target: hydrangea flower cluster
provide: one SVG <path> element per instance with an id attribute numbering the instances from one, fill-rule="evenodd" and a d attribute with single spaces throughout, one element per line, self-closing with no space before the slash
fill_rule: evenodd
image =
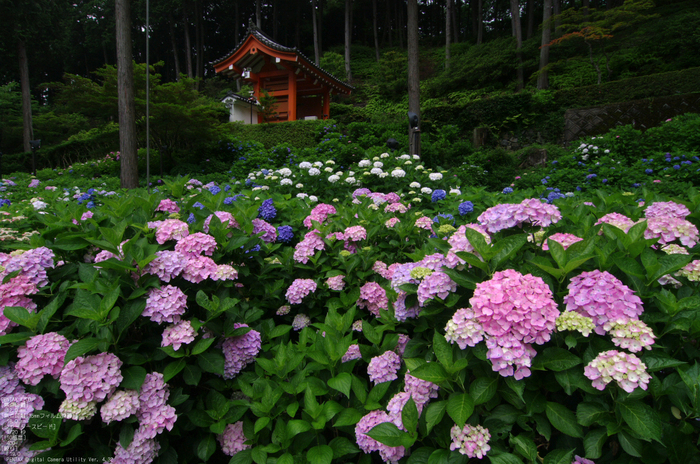
<path id="1" fill-rule="evenodd" d="M 489 233 L 495 233 L 502 230 L 517 226 L 521 227 L 525 223 L 546 227 L 561 220 L 561 214 L 556 206 L 545 203 L 535 198 L 523 200 L 520 204 L 500 204 L 487 209 L 476 219 L 486 228 Z"/>
<path id="2" fill-rule="evenodd" d="M 156 240 L 159 244 L 163 244 L 167 241 L 172 240 L 180 240 L 188 235 L 189 235 L 189 228 L 188 224 L 177 219 L 168 219 L 158 223 L 156 229 Z"/>
<path id="3" fill-rule="evenodd" d="M 212 220 L 215 215 L 222 224 L 226 225 L 227 228 L 233 228 L 240 229 L 240 226 L 235 219 L 231 213 L 224 211 L 217 211 L 213 214 L 208 216 L 205 220 L 203 226 L 203 231 L 208 234 L 210 226 Z"/>
<path id="4" fill-rule="evenodd" d="M 697 282 L 700 281 L 700 260 L 694 260 L 688 264 L 677 272 L 676 275 L 684 277 L 691 281 Z"/>
<path id="5" fill-rule="evenodd" d="M 66 398 L 59 407 L 59 412 L 63 417 L 65 419 L 80 421 L 91 419 L 97 412 L 97 401 L 77 401 Z"/>
<path id="6" fill-rule="evenodd" d="M 466 455 L 470 458 L 475 458 L 482 459 L 490 449 L 488 443 L 491 437 L 489 430 L 479 425 L 474 426 L 466 424 L 462 429 L 457 425 L 452 426 L 450 433 L 452 440 L 450 447 L 452 451 L 458 450 L 460 454 Z"/>
<path id="7" fill-rule="evenodd" d="M 698 241 L 698 228 L 691 222 L 681 218 L 666 216 L 647 218 L 647 228 L 644 233 L 644 238 L 647 239 L 659 238 L 659 244 L 667 244 L 677 240 L 686 246 L 692 248 Z"/>
<path id="8" fill-rule="evenodd" d="M 587 338 L 595 328 L 595 324 L 591 318 L 583 315 L 575 311 L 568 311 L 568 310 L 561 313 L 559 317 L 556 320 L 556 327 L 557 331 L 574 330 L 579 332 Z"/>
<path id="9" fill-rule="evenodd" d="M 630 289 L 614 276 L 606 271 L 595 270 L 586 272 L 572 278 L 568 286 L 569 292 L 563 300 L 567 310 L 577 312 L 592 319 L 596 327 L 595 332 L 600 335 L 605 334 L 604 324 L 610 321 L 620 319 L 637 319 L 643 312 L 642 300 Z"/>
<path id="10" fill-rule="evenodd" d="M 145 309 L 142 315 L 159 324 L 165 322 L 174 323 L 180 321 L 180 317 L 184 314 L 187 307 L 187 297 L 184 292 L 177 287 L 169 285 L 156 289 L 149 290 Z"/>
<path id="11" fill-rule="evenodd" d="M 465 263 L 466 262 L 455 254 L 458 252 L 470 252 L 480 257 L 466 237 L 466 229 L 467 227 L 476 231 L 482 234 L 487 244 L 491 244 L 491 240 L 490 236 L 484 227 L 478 224 L 468 224 L 460 226 L 449 238 L 448 243 L 450 244 L 451 248 L 445 257 L 445 265 L 450 268 L 454 269 L 456 267 Z"/>
<path id="12" fill-rule="evenodd" d="M 419 379 L 411 375 L 409 371 L 407 371 L 404 377 L 404 392 L 410 394 L 416 404 L 422 406 L 428 403 L 430 399 L 438 397 L 439 386 L 431 382 Z"/>
<path id="13" fill-rule="evenodd" d="M 452 292 L 456 291 L 457 287 L 456 283 L 446 274 L 440 271 L 436 271 L 422 280 L 418 287 L 417 293 L 419 306 L 423 307 L 427 301 L 431 300 L 436 297 L 438 297 L 443 300 Z"/>
<path id="14" fill-rule="evenodd" d="M 262 205 L 258 209 L 259 217 L 266 221 L 270 221 L 276 217 L 277 211 L 274 205 L 274 201 L 271 199 L 267 199 L 262 202 Z"/>
<path id="15" fill-rule="evenodd" d="M 251 445 L 245 444 L 246 438 L 243 432 L 243 421 L 239 421 L 232 424 L 227 425 L 223 433 L 217 436 L 217 438 L 221 446 L 224 453 L 229 456 L 233 456 L 239 452 L 251 448 Z"/>
<path id="16" fill-rule="evenodd" d="M 192 283 L 199 283 L 206 279 L 217 275 L 218 268 L 216 263 L 209 257 L 205 256 L 193 256 L 195 257 L 190 257 L 185 268 L 182 273 L 182 278 Z"/>
<path id="17" fill-rule="evenodd" d="M 380 310 L 384 309 L 384 310 L 388 309 L 388 299 L 385 291 L 377 282 L 366 282 L 360 289 L 360 296 L 356 303 L 359 308 L 366 308 L 371 313 L 377 317 L 380 317 Z"/>
<path id="18" fill-rule="evenodd" d="M 260 238 L 267 243 L 275 243 L 277 236 L 277 229 L 272 225 L 265 221 L 261 219 L 252 219 L 253 229 L 253 234 L 258 234 L 262 232 L 263 234 Z"/>
<path id="19" fill-rule="evenodd" d="M 296 331 L 299 331 L 308 326 L 311 322 L 310 317 L 305 314 L 301 313 L 296 315 L 294 319 L 292 324 L 292 328 Z"/>
<path id="20" fill-rule="evenodd" d="M 307 263 L 310 257 L 314 256 L 315 252 L 318 251 L 324 250 L 325 244 L 323 240 L 320 236 L 320 232 L 315 229 L 305 234 L 304 239 L 295 246 L 295 251 L 293 257 L 295 261 L 303 264 Z"/>
<path id="21" fill-rule="evenodd" d="M 325 204 L 321 203 L 313 208 L 308 216 L 304 219 L 303 223 L 307 228 L 311 229 L 313 225 L 311 221 L 316 221 L 320 223 L 324 223 L 330 214 L 336 214 L 336 209 L 333 205 Z"/>
<path id="22" fill-rule="evenodd" d="M 288 289 L 285 296 L 287 300 L 291 304 L 300 304 L 303 298 L 312 293 L 316 291 L 317 285 L 315 281 L 311 279 L 295 279 Z"/>
<path id="23" fill-rule="evenodd" d="M 483 328 L 476 319 L 475 311 L 470 308 L 461 308 L 456 311 L 453 316 L 448 322 L 445 328 L 446 334 L 446 340 L 452 344 L 457 343 L 460 349 L 464 350 L 468 346 L 473 347 L 483 340 L 484 334 Z"/>
<path id="24" fill-rule="evenodd" d="M 645 209 L 645 218 L 662 217 L 673 217 L 683 219 L 690 214 L 690 210 L 684 205 L 671 201 L 667 202 L 654 202 Z"/>
<path id="25" fill-rule="evenodd" d="M 165 212 L 175 214 L 180 212 L 180 208 L 176 202 L 170 199 L 163 199 L 156 208 L 155 212 L 156 211 Z"/>
<path id="26" fill-rule="evenodd" d="M 71 343 L 63 336 L 55 332 L 51 332 L 41 335 L 37 335 L 29 339 L 24 346 L 18 348 L 17 353 L 18 361 L 15 366 L 15 371 L 20 379 L 27 385 L 37 385 L 46 374 L 51 375 L 54 379 L 58 378 L 64 366 L 64 357 Z"/>
<path id="27" fill-rule="evenodd" d="M 345 275 L 338 275 L 329 278 L 325 281 L 329 289 L 336 291 L 342 291 L 345 287 L 346 283 L 344 281 Z"/>
<path id="28" fill-rule="evenodd" d="M 100 402 L 113 393 L 123 379 L 120 368 L 123 362 L 113 353 L 100 353 L 86 357 L 78 357 L 66 363 L 60 375 L 60 388 L 65 392 L 67 399 L 77 402 Z"/>
<path id="29" fill-rule="evenodd" d="M 605 331 L 609 332 L 615 345 L 633 352 L 638 352 L 645 348 L 650 351 L 656 337 L 655 337 L 652 330 L 641 320 L 633 319 L 621 318 L 606 322 L 603 327 Z"/>
<path id="30" fill-rule="evenodd" d="M 277 228 L 277 238 L 283 243 L 287 244 L 291 243 L 294 238 L 293 228 L 288 225 L 284 225 Z"/>
<path id="31" fill-rule="evenodd" d="M 41 410 L 44 406 L 44 401 L 42 397 L 36 394 L 26 393 L 24 386 L 20 384 L 20 380 L 16 373 L 13 364 L 5 366 L 0 366 L 0 445 L 3 445 L 3 439 L 10 434 L 10 429 L 16 429 L 23 430 L 27 425 L 34 410 Z M 2 449 L 0 446 L 0 456 L 2 456 Z"/>
<path id="32" fill-rule="evenodd" d="M 407 336 L 409 335 L 403 334 L 399 334 L 399 338 L 396 346 L 393 350 L 401 357 L 403 357 L 406 347 L 410 341 L 410 337 Z"/>
<path id="33" fill-rule="evenodd" d="M 636 223 L 626 216 L 618 213 L 614 213 L 609 213 L 600 218 L 594 225 L 606 223 L 613 226 L 618 228 L 626 232 Z M 598 234 L 603 234 L 602 229 Z"/>
<path id="34" fill-rule="evenodd" d="M 574 459 L 571 464 L 595 464 L 595 462 L 591 460 L 575 455 Z"/>
<path id="35" fill-rule="evenodd" d="M 398 354 L 393 351 L 385 351 L 382 355 L 371 358 L 367 371 L 371 382 L 377 384 L 398 379 L 397 372 L 400 368 L 401 360 Z"/>
<path id="36" fill-rule="evenodd" d="M 260 333 L 254 330 L 251 330 L 245 334 L 237 337 L 232 337 L 226 338 L 222 344 L 222 349 L 225 358 L 224 375 L 224 379 L 232 379 L 248 364 L 254 361 L 261 348 L 261 338 Z M 235 323 L 233 328 L 249 327 L 245 324 Z"/>
<path id="37" fill-rule="evenodd" d="M 424 217 L 419 217 L 415 222 L 415 226 L 422 229 L 432 232 L 432 226 L 433 222 L 432 221 L 429 217 L 423 216 Z"/>
<path id="38" fill-rule="evenodd" d="M 366 229 L 362 226 L 353 226 L 346 228 L 343 234 L 344 240 L 349 241 L 356 242 L 361 240 L 365 240 L 367 237 Z"/>
<path id="39" fill-rule="evenodd" d="M 458 205 L 458 211 L 461 216 L 463 216 L 471 212 L 473 212 L 474 208 L 473 203 L 470 201 L 466 201 L 461 203 Z"/>
<path id="40" fill-rule="evenodd" d="M 341 360 L 343 363 L 351 361 L 357 359 L 361 358 L 361 354 L 360 349 L 358 344 L 351 344 L 344 355 L 343 356 Z"/>
<path id="41" fill-rule="evenodd" d="M 639 386 L 646 391 L 651 376 L 646 371 L 646 365 L 634 355 L 614 350 L 601 353 L 584 368 L 584 375 L 592 381 L 592 386 L 600 390 L 604 390 L 606 385 L 614 379 L 623 390 L 630 393 Z"/>
<path id="42" fill-rule="evenodd" d="M 377 425 L 387 422 L 393 422 L 391 416 L 384 411 L 379 410 L 375 410 L 362 417 L 355 427 L 356 442 L 359 447 L 366 455 L 374 451 L 379 451 L 381 457 L 384 462 L 391 464 L 398 464 L 398 462 L 405 454 L 405 449 L 403 446 L 397 447 L 390 447 L 375 440 L 366 434 L 368 432 Z"/>
<path id="43" fill-rule="evenodd" d="M 407 212 L 409 208 L 405 205 L 399 202 L 395 202 L 393 203 L 387 204 L 384 209 L 384 212 L 389 213 L 405 213 Z"/>
<path id="44" fill-rule="evenodd" d="M 445 190 L 441 189 L 437 189 L 432 192 L 431 199 L 432 202 L 435 203 L 445 199 L 446 195 L 447 195 Z"/>
<path id="45" fill-rule="evenodd" d="M 189 320 L 184 320 L 170 325 L 163 330 L 161 347 L 172 346 L 174 351 L 178 351 L 182 344 L 188 344 L 194 341 L 196 333 Z"/>
<path id="46" fill-rule="evenodd" d="M 100 410 L 102 421 L 108 424 L 114 421 L 121 421 L 135 414 L 138 410 L 140 404 L 139 399 L 139 393 L 135 390 L 118 390 L 103 404 Z"/>
<path id="47" fill-rule="evenodd" d="M 564 249 L 566 249 L 570 246 L 575 243 L 583 240 L 583 239 L 575 235 L 567 233 L 556 233 L 547 238 L 561 244 Z M 546 251 L 550 250 L 546 239 L 542 245 L 542 250 Z"/>
<path id="48" fill-rule="evenodd" d="M 184 237 L 177 242 L 175 246 L 175 252 L 178 252 L 188 257 L 198 256 L 203 254 L 211 257 L 217 245 L 216 239 L 213 236 L 199 232 Z"/>
<path id="49" fill-rule="evenodd" d="M 177 419 L 175 408 L 166 403 L 170 393 L 167 384 L 164 382 L 162 373 L 155 372 L 147 374 L 139 394 L 139 407 L 136 413 L 139 423 L 139 427 L 138 431 L 147 439 L 153 439 L 158 434 L 162 433 L 166 429 L 171 431 Z"/>

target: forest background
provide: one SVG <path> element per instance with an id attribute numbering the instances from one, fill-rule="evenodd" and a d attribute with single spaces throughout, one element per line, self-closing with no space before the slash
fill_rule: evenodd
<path id="1" fill-rule="evenodd" d="M 499 144 L 505 133 L 520 139 L 520 146 L 561 142 L 565 109 L 694 92 L 700 88 L 697 58 L 700 54 L 700 3 L 689 0 L 425 0 L 416 2 L 419 45 L 416 51 L 424 148 L 429 164 L 451 165 L 473 154 L 472 130 L 477 127 L 489 128 L 491 147 Z M 343 132 L 360 145 L 393 135 L 406 146 L 406 112 L 409 108 L 407 2 L 403 0 L 348 0 L 242 1 L 172 0 L 154 2 L 149 13 L 151 80 L 151 148 L 166 174 L 177 166 L 198 172 L 201 154 L 219 155 L 221 143 L 241 139 L 256 140 L 269 150 L 280 144 L 309 149 L 318 143 L 319 126 L 250 128 L 227 124 L 227 111 L 219 101 L 228 91 L 241 91 L 241 83 L 216 77 L 209 63 L 228 54 L 245 36 L 247 24 L 256 24 L 276 42 L 297 48 L 328 71 L 356 86 L 352 96 L 333 101 L 331 113 Z M 0 1 L 0 49 L 4 58 L 0 63 L 0 143 L 2 172 L 30 169 L 28 140 L 42 139 L 38 167 L 63 167 L 119 150 L 117 93 L 115 1 L 96 0 L 69 2 L 61 0 Z M 134 77 L 137 146 L 145 148 L 146 1 L 127 2 L 135 72 Z M 31 101 L 30 125 L 22 111 L 22 82 Z M 317 135 L 305 138 L 298 134 L 307 132 Z"/>

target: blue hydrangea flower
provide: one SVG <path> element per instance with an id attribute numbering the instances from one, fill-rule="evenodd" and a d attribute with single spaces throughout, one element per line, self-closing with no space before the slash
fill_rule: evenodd
<path id="1" fill-rule="evenodd" d="M 547 179 L 543 179 L 545 178 L 541 179 L 541 183 L 544 185 L 546 185 L 548 183 Z"/>
<path id="2" fill-rule="evenodd" d="M 91 209 L 95 207 L 95 203 L 93 201 L 89 201 L 86 206 L 89 209 Z"/>
<path id="3" fill-rule="evenodd" d="M 647 174 L 651 174 L 653 173 L 653 169 L 646 169 L 645 172 Z"/>
<path id="4" fill-rule="evenodd" d="M 681 166 L 677 164 L 673 166 L 673 169 L 678 170 L 682 167 Z"/>
<path id="5" fill-rule="evenodd" d="M 446 196 L 446 191 L 442 189 L 437 189 L 432 192 L 431 201 L 434 203 L 444 199 Z"/>
<path id="6" fill-rule="evenodd" d="M 565 195 L 558 192 L 553 191 L 552 190 L 547 197 L 547 203 L 551 204 L 552 203 L 557 199 L 561 199 L 566 197 Z"/>
<path id="7" fill-rule="evenodd" d="M 189 224 L 194 224 L 192 223 L 196 222 L 196 219 L 193 213 L 190 213 L 186 222 Z"/>
<path id="8" fill-rule="evenodd" d="M 471 201 L 466 201 L 461 203 L 458 207 L 458 211 L 461 216 L 463 216 L 471 212 L 473 212 L 474 209 L 473 204 Z"/>
<path id="9" fill-rule="evenodd" d="M 446 219 L 446 220 L 451 222 L 454 226 L 455 222 L 454 216 L 448 213 L 439 213 L 438 215 L 433 218 L 433 222 L 439 224 L 440 222 L 440 218 Z"/>
<path id="10" fill-rule="evenodd" d="M 6 206 L 10 206 L 11 205 L 11 201 L 8 199 L 0 199 L 0 207 Z"/>
<path id="11" fill-rule="evenodd" d="M 256 252 L 260 250 L 260 245 L 256 245 L 249 250 L 245 251 L 246 254 L 252 252 Z"/>
<path id="12" fill-rule="evenodd" d="M 607 183 L 608 181 L 608 179 L 604 179 L 603 178 L 602 183 Z"/>
<path id="13" fill-rule="evenodd" d="M 513 193 L 513 189 L 511 187 L 507 187 L 503 189 L 502 193 L 507 194 Z"/>
<path id="14" fill-rule="evenodd" d="M 293 240 L 294 236 L 293 229 L 290 225 L 284 225 L 277 228 L 278 233 L 278 240 L 284 243 L 289 243 Z"/>
<path id="15" fill-rule="evenodd" d="M 192 206 L 201 210 L 204 209 L 204 205 L 203 204 L 199 202 L 195 202 Z"/>
<path id="16" fill-rule="evenodd" d="M 597 177 L 597 175 L 595 174 L 590 174 L 586 176 L 587 179 L 591 179 Z"/>
<path id="17" fill-rule="evenodd" d="M 259 216 L 266 221 L 269 221 L 276 217 L 277 210 L 274 206 L 274 203 L 272 199 L 264 200 L 258 210 Z"/>
<path id="18" fill-rule="evenodd" d="M 235 198 L 233 197 L 228 197 L 226 198 L 225 198 L 223 203 L 226 205 L 228 205 L 232 204 L 235 200 Z"/>
<path id="19" fill-rule="evenodd" d="M 214 185 L 209 188 L 210 193 L 214 195 L 218 194 L 221 190 L 221 188 L 215 185 Z"/>
<path id="20" fill-rule="evenodd" d="M 228 184 L 226 184 L 224 188 L 224 191 L 227 192 L 231 190 L 231 186 Z"/>

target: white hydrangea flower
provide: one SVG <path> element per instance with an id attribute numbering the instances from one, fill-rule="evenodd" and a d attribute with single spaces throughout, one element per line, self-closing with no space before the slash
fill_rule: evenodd
<path id="1" fill-rule="evenodd" d="M 328 167 L 324 168 L 325 173 L 326 172 L 330 172 L 330 173 L 334 172 L 333 168 L 331 167 Z"/>
<path id="2" fill-rule="evenodd" d="M 405 160 L 409 160 L 411 158 L 408 154 L 404 154 L 400 156 L 396 159 Z"/>
<path id="3" fill-rule="evenodd" d="M 287 178 L 283 178 L 280 183 L 280 185 L 284 186 L 285 185 L 291 185 L 293 184 L 292 180 Z"/>
<path id="4" fill-rule="evenodd" d="M 437 181 L 442 179 L 443 177 L 444 176 L 440 173 L 436 173 L 438 172 L 434 173 L 430 173 L 429 175 L 429 179 L 433 181 Z"/>
<path id="5" fill-rule="evenodd" d="M 421 187 L 421 184 L 415 181 L 411 183 L 410 182 L 409 187 L 413 189 L 417 189 Z"/>
<path id="6" fill-rule="evenodd" d="M 309 169 L 313 166 L 312 165 L 310 162 L 304 161 L 299 164 L 299 168 L 304 169 Z"/>
<path id="7" fill-rule="evenodd" d="M 383 163 L 381 161 L 377 161 L 373 163 L 373 166 L 376 168 L 381 168 L 383 167 Z"/>
<path id="8" fill-rule="evenodd" d="M 428 187 L 424 187 L 421 189 L 421 193 L 426 194 L 432 194 L 432 189 Z"/>
<path id="9" fill-rule="evenodd" d="M 335 165 L 336 163 L 332 160 L 327 160 L 325 163 L 325 164 L 330 165 Z"/>
<path id="10" fill-rule="evenodd" d="M 354 184 L 356 181 L 357 180 L 353 177 L 347 177 L 345 180 L 346 183 L 350 184 Z"/>
<path id="11" fill-rule="evenodd" d="M 314 176 L 320 175 L 321 171 L 318 169 L 314 167 L 310 169 L 309 170 L 309 175 Z"/>
<path id="12" fill-rule="evenodd" d="M 449 192 L 450 195 L 458 196 L 461 195 L 461 190 L 458 189 L 460 188 L 451 188 Z"/>
<path id="13" fill-rule="evenodd" d="M 410 161 L 406 161 L 405 160 L 404 165 L 412 165 L 412 161 L 408 160 Z"/>
<path id="14" fill-rule="evenodd" d="M 390 155 L 389 154 L 385 152 L 386 153 L 382 153 L 380 156 L 380 158 L 388 158 Z"/>
<path id="15" fill-rule="evenodd" d="M 399 178 L 403 177 L 407 174 L 401 169 L 396 169 L 391 172 L 392 177 Z"/>
<path id="16" fill-rule="evenodd" d="M 309 194 L 303 193 L 299 193 L 295 196 L 298 198 L 303 199 L 309 196 L 307 195 Z"/>
<path id="17" fill-rule="evenodd" d="M 338 182 L 337 181 L 341 178 L 337 175 L 332 175 L 328 177 L 328 181 L 332 183 Z"/>
<path id="18" fill-rule="evenodd" d="M 313 163 L 313 166 L 319 168 L 323 166 L 323 163 L 319 161 L 317 161 Z"/>
<path id="19" fill-rule="evenodd" d="M 282 168 L 276 171 L 276 172 L 282 176 L 284 177 L 288 177 L 292 175 L 292 171 L 288 168 Z"/>
<path id="20" fill-rule="evenodd" d="M 297 183 L 295 186 L 295 187 L 300 189 L 304 187 L 304 184 L 300 183 Z"/>
<path id="21" fill-rule="evenodd" d="M 424 166 L 423 165 L 419 165 L 414 169 L 419 170 L 424 170 Z"/>
<path id="22" fill-rule="evenodd" d="M 348 174 L 350 176 L 354 176 L 355 174 L 355 172 L 353 171 L 349 171 Z"/>
<path id="23" fill-rule="evenodd" d="M 309 201 L 313 202 L 317 202 L 318 200 L 318 198 L 316 196 L 312 195 L 308 197 L 309 199 Z"/>
<path id="24" fill-rule="evenodd" d="M 372 161 L 364 159 L 366 160 L 361 160 L 358 164 L 359 168 L 368 167 L 371 165 L 371 162 Z"/>
<path id="25" fill-rule="evenodd" d="M 383 172 L 381 168 L 377 167 L 371 169 L 370 173 L 375 175 L 379 175 Z"/>

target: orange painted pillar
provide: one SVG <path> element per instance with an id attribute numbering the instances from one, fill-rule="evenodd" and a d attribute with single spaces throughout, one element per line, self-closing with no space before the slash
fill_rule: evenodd
<path id="1" fill-rule="evenodd" d="M 296 74 L 289 70 L 288 77 L 288 121 L 295 121 L 297 118 L 297 87 Z"/>
<path id="2" fill-rule="evenodd" d="M 330 89 L 326 88 L 323 95 L 323 110 L 322 119 L 327 120 L 325 119 L 329 119 L 330 109 Z"/>

